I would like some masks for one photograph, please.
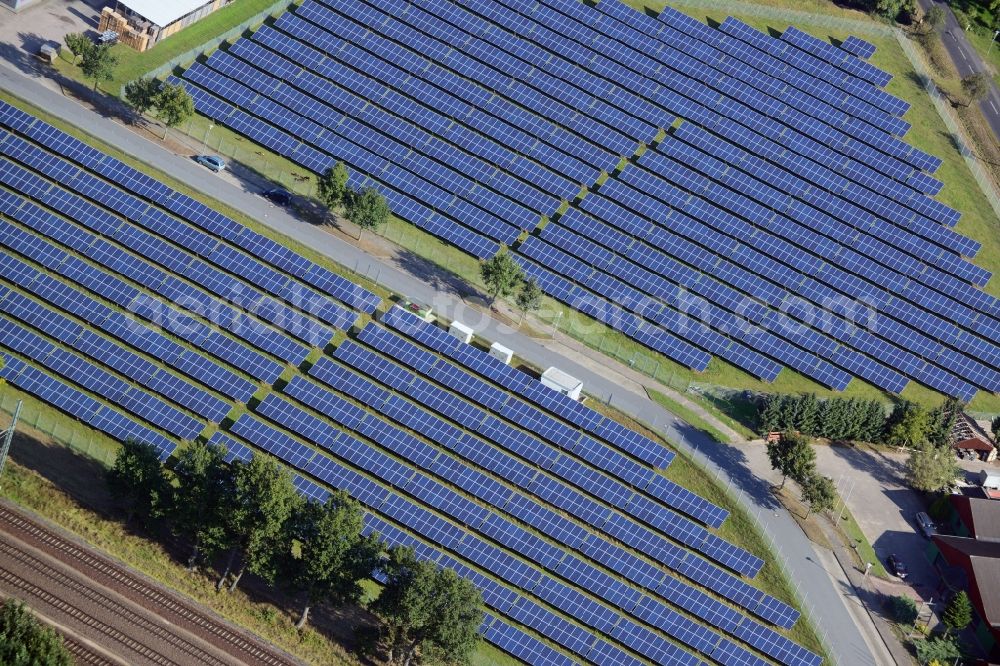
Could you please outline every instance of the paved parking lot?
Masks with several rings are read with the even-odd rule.
[[[917,528],[914,517],[917,512],[926,511],[926,504],[922,494],[908,488],[905,479],[905,464],[908,454],[839,446],[816,446],[817,466],[821,473],[833,478],[853,515],[883,563],[893,552],[903,559],[910,571],[906,584],[921,600],[932,601],[939,577],[925,556],[929,541]],[[984,467],[996,467],[981,462],[959,461],[969,480]]]
[[[96,33],[100,10],[106,3],[101,0],[46,0],[18,13],[0,6],[0,59],[12,64],[25,73],[35,74],[38,63],[36,56],[41,45],[47,41],[62,42],[63,35],[75,32]]]

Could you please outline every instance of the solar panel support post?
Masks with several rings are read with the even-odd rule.
[[[0,480],[2,478],[9,452],[12,439],[20,413],[22,407],[23,401],[19,400],[16,405],[13,415],[11,423],[5,434],[2,449],[0,449]]]

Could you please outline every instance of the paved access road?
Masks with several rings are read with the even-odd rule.
[[[0,86],[146,163],[169,174],[190,187],[242,211],[278,231],[301,242],[341,264],[370,277],[392,291],[433,306],[436,311],[451,319],[460,319],[489,341],[500,341],[530,363],[540,367],[557,366],[582,380],[588,393],[615,406],[660,431],[677,446],[688,451],[739,491],[749,513],[763,516],[763,526],[773,542],[779,544],[786,568],[812,609],[816,627],[827,635],[835,661],[846,666],[865,666],[884,663],[873,656],[879,645],[869,637],[874,628],[860,623],[850,613],[840,592],[845,582],[816,574],[816,553],[796,523],[773,499],[766,484],[751,472],[737,448],[721,446],[650,400],[639,387],[625,387],[617,380],[622,376],[616,363],[602,356],[598,361],[569,356],[524,335],[489,316],[483,309],[469,306],[463,298],[478,295],[465,284],[422,273],[419,268],[398,259],[387,264],[322,229],[299,220],[261,198],[252,184],[230,182],[214,176],[188,158],[174,155],[120,125],[87,110],[38,81],[0,64]]]
[[[935,4],[942,7],[945,12],[946,21],[941,33],[941,38],[961,77],[967,76],[974,73],[991,71],[977,52],[970,44],[965,33],[965,26],[960,26],[957,19],[948,4],[947,0],[920,0],[920,5],[925,11]],[[1000,92],[991,77],[990,94],[980,103],[980,107],[996,138],[1000,139]],[[999,42],[994,48],[1000,48]]]

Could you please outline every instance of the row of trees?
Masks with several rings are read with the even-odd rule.
[[[156,116],[164,123],[164,139],[168,128],[174,127],[185,121],[194,114],[195,108],[193,100],[183,85],[170,83],[147,77],[127,82],[123,88],[123,96],[126,102],[135,113],[136,117],[140,117],[155,109]]]
[[[797,431],[809,436],[826,438],[834,440],[879,441],[886,422],[886,414],[883,405],[877,401],[868,401],[855,399],[831,398],[820,400],[813,394],[796,395],[784,394],[775,394],[766,397],[758,407],[758,422],[763,433],[775,431]]]
[[[774,394],[765,397],[758,406],[757,418],[761,433],[796,431],[808,436],[840,440],[872,442],[914,449],[948,445],[951,431],[963,407],[962,403],[954,399],[946,399],[939,408],[928,409],[914,402],[903,400],[897,403],[887,416],[882,402],[837,398],[818,399],[814,394]]]
[[[825,492],[812,477],[813,456],[811,449],[797,434],[840,440],[863,441],[911,449],[907,465],[911,487],[927,492],[936,492],[949,487],[960,473],[951,444],[951,431],[964,405],[956,399],[947,399],[937,408],[929,409],[911,401],[901,400],[887,416],[880,402],[835,398],[820,400],[813,394],[797,395],[774,394],[766,397],[758,407],[758,421],[763,433],[778,431],[784,433],[780,442],[769,444],[768,452],[773,468],[782,471],[783,477],[795,479],[804,488],[812,481],[820,503]],[[1000,420],[993,427],[1000,427]]]
[[[386,224],[390,215],[390,208],[384,196],[372,187],[366,187],[357,192],[349,186],[350,174],[346,166],[341,160],[317,178],[317,198],[332,212],[342,209],[345,217],[358,226],[362,233],[366,230],[375,230]]]
[[[248,571],[270,585],[277,585],[302,600],[297,627],[305,627],[311,609],[322,603],[338,607],[363,602],[363,583],[379,572],[387,583],[369,608],[382,622],[382,636],[395,663],[411,663],[416,655],[439,656],[445,662],[464,662],[474,650],[483,613],[481,597],[472,583],[428,562],[418,562],[411,549],[387,549],[376,534],[363,535],[363,513],[359,504],[342,491],[335,491],[324,503],[303,499],[295,490],[289,471],[267,455],[256,455],[248,462],[225,463],[225,449],[197,441],[183,450],[170,470],[161,464],[154,448],[138,442],[125,443],[107,477],[110,491],[126,512],[127,521],[140,521],[146,528],[163,525],[189,545],[188,569],[222,563],[216,590],[234,590]]]
[[[119,63],[118,57],[112,52],[111,44],[97,44],[85,35],[81,33],[70,33],[64,36],[64,43],[74,57],[74,64],[78,65],[86,78],[93,80],[95,91],[101,81],[109,81],[113,79],[115,69]]]

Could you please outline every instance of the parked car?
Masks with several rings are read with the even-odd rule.
[[[899,578],[905,580],[908,575],[908,570],[904,562],[895,554],[891,554],[888,559],[888,563],[891,571]]]
[[[291,200],[291,194],[286,190],[282,188],[274,188],[261,192],[263,196],[275,204],[281,206],[285,206],[289,204]]]
[[[937,527],[926,512],[917,512],[915,519],[918,527],[925,537],[929,538],[937,533]]]
[[[203,165],[215,172],[219,172],[227,168],[226,162],[221,157],[213,155],[200,155],[195,158],[198,163]]]

